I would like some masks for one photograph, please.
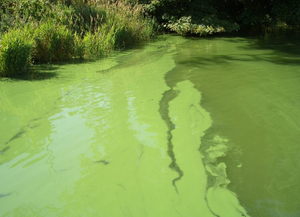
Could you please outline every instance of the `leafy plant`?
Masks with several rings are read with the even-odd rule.
[[[170,30],[176,32],[181,35],[186,35],[193,34],[203,36],[221,32],[237,30],[240,27],[236,24],[232,24],[225,22],[217,22],[213,25],[205,25],[204,23],[206,23],[204,20],[203,23],[204,24],[199,24],[193,23],[191,17],[187,17],[182,17],[179,19],[175,21],[171,21],[167,24],[164,26]],[[227,28],[225,27],[223,26],[227,26]]]

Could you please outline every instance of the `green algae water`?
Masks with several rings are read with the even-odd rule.
[[[45,72],[47,79],[31,81],[1,79],[0,87],[0,216],[87,216],[212,217],[238,217],[242,216],[263,217],[300,217],[300,84],[300,52],[299,33],[293,32],[261,37],[234,37],[189,39],[176,36],[164,36],[140,49],[117,53],[106,59],[86,63],[62,65]]]

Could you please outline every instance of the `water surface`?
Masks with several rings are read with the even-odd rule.
[[[87,63],[62,65],[50,72],[55,76],[44,80],[28,81],[1,79],[0,87],[0,216],[200,216],[213,216],[292,217],[300,215],[299,192],[300,147],[299,143],[300,127],[300,60],[298,34],[294,33],[249,38],[234,37],[190,39],[173,36],[164,36],[140,49],[117,53],[106,59]]]

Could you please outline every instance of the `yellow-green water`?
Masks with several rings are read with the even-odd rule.
[[[233,37],[229,38],[189,39],[173,36],[165,36],[139,49],[116,54],[109,58],[89,63],[61,65],[49,72],[49,79],[29,81],[1,79],[0,87],[0,216],[140,216],[227,217],[243,216],[262,217],[295,217],[300,215],[300,174],[300,60],[298,36],[295,32],[293,38],[280,35],[262,38],[251,38]]]

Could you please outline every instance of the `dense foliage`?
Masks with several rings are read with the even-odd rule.
[[[165,29],[177,32],[183,35],[192,34],[205,35],[220,32],[229,32],[244,29],[259,29],[281,25],[292,25],[296,26],[300,24],[300,0],[140,0],[140,3],[144,3],[147,12],[157,19],[157,20]]]
[[[127,3],[123,1],[115,2],[91,0],[1,0],[0,5],[0,76],[12,76],[25,73],[33,63],[45,63],[69,60],[76,58],[97,57],[108,54],[113,49],[119,49],[142,40],[146,40],[150,38],[153,33],[153,21],[145,16],[141,5]]]

